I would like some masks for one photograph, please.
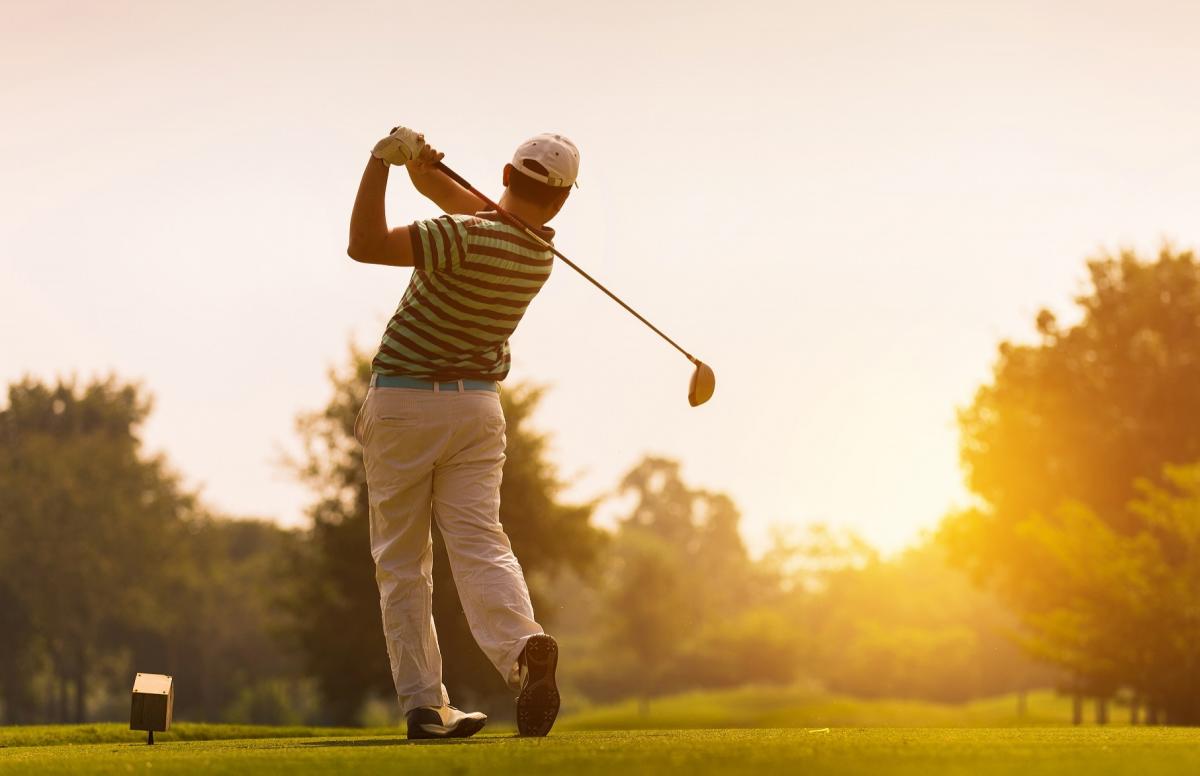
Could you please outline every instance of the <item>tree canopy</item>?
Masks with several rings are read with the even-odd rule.
[[[1038,342],[1028,344],[1001,343],[992,382],[980,388],[972,404],[960,413],[962,463],[981,505],[947,519],[941,534],[958,559],[1002,590],[1030,630],[1032,648],[1075,674],[1075,688],[1104,696],[1123,686],[1153,695],[1138,661],[1158,653],[1144,642],[1165,644],[1181,637],[1178,620],[1160,609],[1176,582],[1161,570],[1171,566],[1182,581],[1191,573],[1178,563],[1200,563],[1189,551],[1189,527],[1147,516],[1164,510],[1160,488],[1181,485],[1169,465],[1200,461],[1200,276],[1195,254],[1167,247],[1151,262],[1126,252],[1088,262],[1090,288],[1077,299],[1079,322],[1064,327],[1048,310],[1037,315]],[[1151,508],[1138,498],[1157,493]]]

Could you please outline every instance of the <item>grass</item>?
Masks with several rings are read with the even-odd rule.
[[[65,744],[38,746],[13,746],[0,750],[0,774],[197,774],[354,774],[490,774],[496,776],[535,773],[639,775],[673,773],[718,774],[871,774],[875,776],[913,776],[930,774],[1064,776],[1192,774],[1200,771],[1200,731],[1176,728],[837,728],[830,730],[701,730],[557,732],[543,740],[493,734],[455,742],[408,742],[391,730],[388,735],[296,737],[164,742],[153,747],[131,743]]]
[[[689,693],[653,700],[644,716],[635,701],[583,709],[559,718],[557,731],[660,729],[870,727],[994,727],[1067,725],[1070,721],[1070,700],[1047,691],[1028,694],[1026,716],[1018,716],[1015,696],[1005,696],[958,705],[899,700],[868,700],[828,695],[803,688],[746,687],[732,690]],[[169,732],[156,734],[156,742],[240,739],[335,737],[381,737],[395,734],[395,728],[328,728],[206,724],[181,722],[174,724]],[[134,742],[145,738],[121,723],[0,727],[0,748],[41,745]],[[494,720],[489,725],[489,731],[512,729]]]
[[[394,735],[396,728],[340,728],[284,727],[196,723],[175,723],[168,732],[155,733],[156,744],[179,741],[205,741],[239,739],[330,737],[364,737]],[[80,725],[0,726],[0,751],[6,748],[34,746],[53,746],[71,744],[88,744],[146,742],[146,733],[130,730],[127,723],[96,723]]]
[[[1067,725],[1071,723],[1071,700],[1049,691],[1032,692],[1027,695],[1025,716],[1018,715],[1016,695],[1009,695],[962,704],[948,704],[903,700],[868,700],[830,695],[807,689],[791,688],[748,687],[725,691],[689,693],[651,701],[647,713],[641,713],[635,701],[577,711],[558,722],[557,730],[601,730],[729,728],[864,727],[888,726],[911,727],[997,727]],[[1112,716],[1115,723],[1124,719],[1120,709],[1113,708]]]
[[[859,700],[826,695],[800,688],[746,688],[728,691],[685,694],[653,701],[644,716],[634,702],[580,710],[562,718],[549,739],[520,739],[498,726],[466,742],[407,742],[398,728],[339,729],[178,723],[148,748],[144,736],[118,723],[70,726],[0,727],[0,774],[132,773],[175,774],[291,773],[518,774],[534,772],[574,774],[752,773],[871,774],[880,776],[934,774],[1049,776],[1200,773],[1200,730],[1154,727],[1069,727],[1070,701],[1045,691],[1028,695],[1025,717],[1018,717],[1015,696],[955,705],[889,700]]]

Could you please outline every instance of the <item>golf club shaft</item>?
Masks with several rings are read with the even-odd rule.
[[[437,168],[497,212],[504,219],[513,226],[522,230],[536,241],[546,246],[556,256],[594,285],[683,354],[691,363],[698,363],[697,359],[589,274],[543,239],[528,225],[521,219],[507,212],[442,162],[438,162]]]

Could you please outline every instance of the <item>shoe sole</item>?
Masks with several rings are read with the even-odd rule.
[[[462,720],[455,726],[451,728],[430,724],[419,725],[417,730],[409,732],[408,739],[415,740],[465,738],[469,737],[480,731],[486,724],[486,719],[467,719]]]
[[[555,673],[558,657],[558,647],[553,638],[547,635],[534,635],[528,641],[524,652],[529,679],[517,699],[517,718],[519,734],[523,736],[543,737],[548,734],[555,721],[560,705],[560,698],[555,681]]]

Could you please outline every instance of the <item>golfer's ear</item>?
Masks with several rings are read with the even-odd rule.
[[[348,248],[348,255],[357,262],[391,266],[413,267],[414,263],[412,226],[392,228],[382,240],[366,245],[352,243]]]

